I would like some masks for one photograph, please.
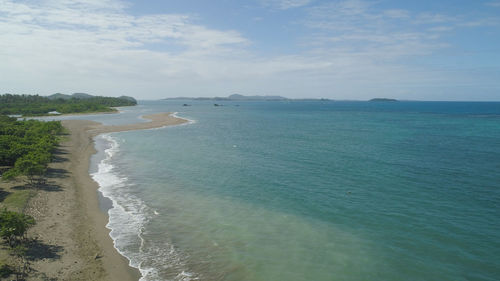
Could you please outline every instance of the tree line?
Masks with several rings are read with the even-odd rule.
[[[64,131],[63,127],[59,121],[20,120],[0,114],[0,175],[3,180],[7,180],[22,176],[27,180],[28,184],[35,187],[44,182],[46,172],[48,165],[52,160],[59,141],[59,137]],[[15,256],[17,261],[14,269],[8,265],[4,264],[0,266],[0,277],[16,273],[16,280],[22,280],[26,275],[29,265],[26,255],[29,243],[26,234],[27,230],[36,223],[32,216],[4,209],[0,211],[0,237],[3,238],[9,247],[12,255]]]
[[[63,127],[59,121],[53,121],[47,122],[36,120],[26,120],[18,121],[16,118],[0,115],[0,165],[6,171],[1,174],[3,179],[11,179],[20,175],[24,175],[31,185],[43,180],[48,165],[52,159],[53,153],[58,144],[58,137],[63,131]]]
[[[47,115],[49,112],[56,111],[63,114],[72,113],[106,112],[115,111],[110,107],[127,106],[132,106],[137,104],[136,101],[123,98],[105,97],[96,96],[85,98],[75,98],[65,99],[61,98],[53,99],[36,95],[19,95],[5,94],[0,96],[0,114],[9,115],[37,116],[42,115]]]
[[[60,137],[65,131],[60,121],[19,120],[13,117],[7,115],[19,115],[28,116],[45,115],[53,110],[62,113],[77,113],[114,111],[109,107],[136,105],[136,101],[122,98],[100,97],[74,98],[65,99],[61,98],[52,99],[35,95],[17,95],[5,94],[0,96],[0,176],[2,180],[10,180],[16,178],[20,178],[26,181],[32,187],[36,188],[44,184],[49,163],[53,161]],[[3,209],[0,213],[0,236],[8,246],[12,255],[16,258],[16,266],[0,263],[0,279],[16,273],[16,280],[24,280],[30,268],[26,253],[30,246],[30,241],[26,236],[27,230],[35,224],[34,218],[25,214]]]

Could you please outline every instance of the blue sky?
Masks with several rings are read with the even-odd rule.
[[[500,100],[500,0],[472,1],[429,1],[351,0],[335,1],[305,0],[193,1],[52,0],[26,1],[0,0],[0,92],[47,95],[57,92],[67,93],[80,92],[110,96],[131,95],[144,100],[178,96],[225,96],[235,93],[250,95],[278,95],[299,98],[365,99],[379,97],[418,100]]]

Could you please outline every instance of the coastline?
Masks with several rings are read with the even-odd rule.
[[[45,245],[45,249],[38,249],[43,253],[42,257],[32,263],[35,280],[44,280],[54,278],[58,280],[113,280],[126,281],[138,280],[141,276],[139,270],[128,265],[129,261],[118,252],[114,247],[113,241],[109,235],[110,230],[105,227],[109,220],[108,214],[101,211],[98,200],[98,191],[99,186],[91,177],[89,173],[90,157],[96,153],[94,145],[94,137],[100,134],[106,133],[158,128],[186,123],[189,121],[176,117],[169,113],[161,113],[141,117],[152,120],[149,122],[115,126],[106,126],[96,122],[84,120],[66,120],[61,122],[70,132],[69,138],[61,143],[59,152],[56,156],[56,161],[51,164],[49,174],[50,189],[42,190],[30,201],[27,213],[35,217],[37,223],[30,231],[30,235]]]
[[[54,114],[41,115],[29,116],[20,116],[17,118],[37,118],[56,117],[63,117],[78,116],[93,115],[112,114],[119,114],[121,111],[116,108],[112,108],[116,110],[110,111],[104,111],[90,112],[74,113]]]

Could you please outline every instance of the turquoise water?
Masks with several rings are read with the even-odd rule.
[[[178,115],[195,121],[191,124],[161,129],[110,134],[96,138],[99,154],[94,157],[91,172],[100,185],[102,193],[113,201],[114,207],[109,211],[111,234],[119,251],[130,259],[132,265],[141,269],[143,280],[478,280],[499,280],[500,266],[500,103],[398,102],[394,103],[344,102],[226,102],[220,108],[206,102],[189,102],[192,106],[182,108],[183,101],[142,102],[140,107],[127,109],[116,122],[138,121],[137,115],[165,111],[177,111]]]

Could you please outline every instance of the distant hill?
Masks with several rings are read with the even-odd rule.
[[[67,95],[59,93],[56,93],[47,97],[48,98],[52,100],[58,99],[62,99],[66,100],[71,98],[71,96],[69,95]]]
[[[75,93],[71,95],[61,94],[62,93],[58,93],[48,96],[48,98],[53,100],[56,99],[61,99],[68,100],[73,98],[82,99],[86,99],[94,97],[94,96],[89,94],[83,93]]]
[[[246,96],[239,94],[233,94],[227,97],[200,97],[196,98],[190,97],[165,98],[164,100],[205,100],[226,101],[281,101],[290,100],[290,99],[280,96],[264,96],[258,95],[250,96]]]
[[[94,98],[100,96],[96,96],[85,93],[73,93],[72,95],[68,95],[59,93],[54,94],[47,97],[48,98],[52,100],[60,99],[69,100],[74,98],[75,99],[89,99]],[[129,101],[135,103],[137,103],[136,99],[132,97],[128,96],[121,96],[116,99],[121,99]]]
[[[387,98],[374,98],[368,101],[373,102],[396,102],[399,100]]]
[[[83,93],[75,93],[71,95],[72,98],[85,99],[93,98],[94,96],[89,94]]]
[[[287,98],[279,96],[262,96],[258,95],[252,96],[246,96],[239,94],[233,94],[227,97],[230,100],[287,100]]]
[[[121,96],[117,98],[120,99],[127,100],[132,102],[137,103],[137,100],[135,98],[128,96]]]

